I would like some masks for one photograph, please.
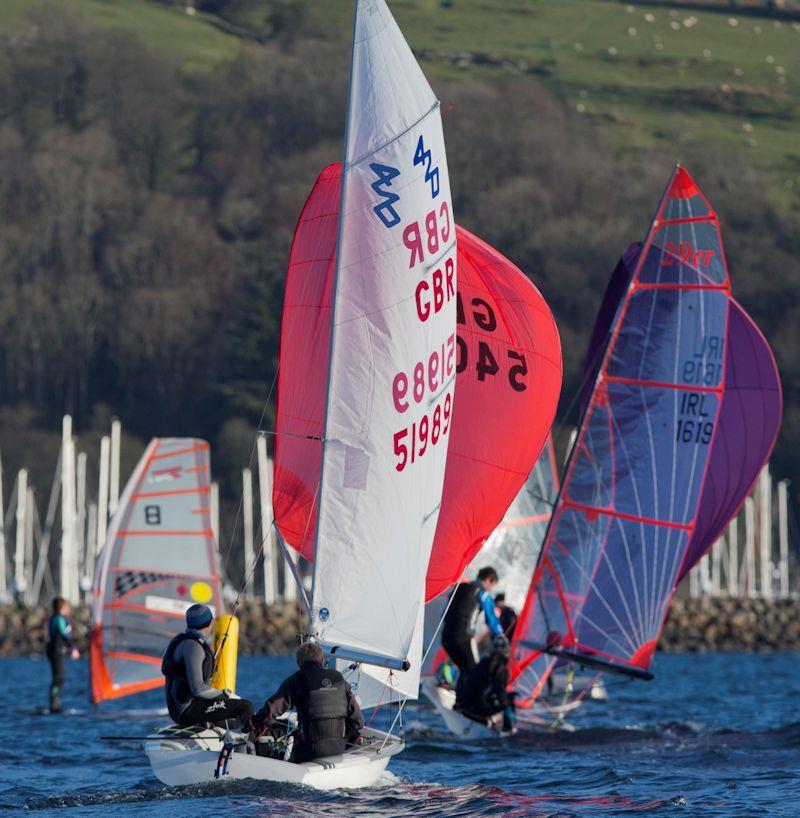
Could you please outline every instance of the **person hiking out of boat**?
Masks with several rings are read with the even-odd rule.
[[[72,629],[69,619],[71,608],[68,602],[62,597],[56,597],[52,603],[52,613],[49,618],[47,627],[48,637],[46,648],[46,654],[50,664],[52,677],[49,692],[49,708],[52,713],[60,713],[62,709],[61,702],[61,693],[66,677],[66,658],[68,654],[73,659],[78,659],[80,655],[72,640]]]
[[[299,646],[295,655],[299,670],[283,681],[276,693],[269,697],[245,729],[254,740],[276,726],[275,721],[292,707],[297,711],[299,730],[295,737],[291,760],[298,763],[326,756],[340,755],[349,747],[360,743],[365,723],[363,715],[349,684],[338,671],[323,668],[323,649],[315,642],[308,641]]]
[[[191,726],[201,724],[218,724],[238,718],[242,725],[247,724],[253,712],[253,707],[250,701],[237,696],[230,691],[215,689],[211,684],[215,666],[214,654],[207,641],[213,618],[212,612],[206,605],[194,604],[186,612],[186,630],[173,638],[166,649],[162,662],[162,672],[165,677],[165,692],[168,711],[174,722],[180,726]]]
[[[514,700],[514,693],[508,690],[510,676],[508,667],[509,657],[508,643],[497,639],[496,646],[489,655],[484,656],[473,671],[469,673],[460,689],[457,707],[461,713],[471,719],[488,725],[498,723],[502,713],[502,729],[506,732],[514,732],[516,719]]]
[[[504,634],[509,641],[512,639],[518,619],[516,611],[505,602],[506,596],[502,592],[495,595],[495,613],[501,625]]]
[[[495,613],[495,602],[491,594],[498,581],[498,576],[494,568],[488,566],[480,569],[474,581],[460,583],[455,589],[444,618],[442,629],[442,646],[459,669],[461,678],[466,676],[475,668],[478,662],[477,650],[474,639],[477,622],[483,612],[486,624],[494,637],[504,638],[502,626]]]

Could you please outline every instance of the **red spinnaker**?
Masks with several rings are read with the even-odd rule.
[[[553,420],[561,384],[562,371],[560,341],[552,314],[538,290],[516,266],[468,231],[458,227],[458,335],[456,395],[442,505],[428,573],[426,599],[430,599],[458,580],[464,569],[499,522],[535,464]],[[273,499],[276,522],[283,538],[306,558],[312,560],[327,375],[333,267],[337,236],[341,166],[326,167],[316,182],[298,223],[289,260],[281,336],[281,368],[279,373]],[[420,292],[419,296],[436,303],[436,292]]]

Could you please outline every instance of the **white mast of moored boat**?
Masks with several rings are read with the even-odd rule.
[[[25,523],[28,497],[27,470],[23,468],[19,470],[17,477],[16,533],[15,544],[15,556],[14,587],[16,598],[21,599],[27,590],[25,558]]]
[[[62,432],[61,483],[61,515],[62,525],[60,571],[60,595],[72,604],[77,604],[76,593],[77,583],[74,575],[76,563],[76,520],[75,497],[76,488],[75,447],[72,435],[72,417],[66,414],[63,419]]]
[[[761,594],[763,598],[768,599],[772,598],[772,538],[772,483],[768,462],[764,467],[759,478],[759,504],[760,526],[759,546],[760,554]]]
[[[253,506],[252,473],[249,468],[244,468],[242,472],[243,502],[243,571],[244,575],[243,588],[245,596],[251,596],[253,592],[254,541],[253,528]]]
[[[109,513],[110,450],[111,446],[110,436],[105,435],[101,437],[100,452],[98,486],[96,543],[96,549],[93,558],[98,554],[105,544]]]
[[[277,599],[277,571],[275,553],[275,546],[272,528],[273,512],[271,500],[272,486],[272,473],[267,455],[267,444],[266,439],[263,435],[259,435],[256,442],[257,452],[257,462],[259,482],[259,500],[261,525],[260,530],[263,543],[263,561],[264,599],[267,605],[273,605]],[[294,583],[288,583],[286,587],[290,584],[294,591]]]
[[[789,552],[788,529],[788,480],[783,480],[778,483],[779,551],[780,555],[779,560],[780,596],[787,599],[790,595],[789,572]]]
[[[111,430],[110,470],[109,483],[109,502],[108,511],[110,517],[116,512],[119,500],[120,478],[121,423],[117,418],[116,419],[112,421]]]
[[[729,595],[734,596],[738,595],[739,591],[738,578],[738,514],[730,522],[727,529],[728,551],[727,589]]]

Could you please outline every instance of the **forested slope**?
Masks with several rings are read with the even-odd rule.
[[[139,442],[155,434],[197,434],[218,443],[218,459],[232,496],[275,369],[284,270],[295,219],[321,166],[340,159],[351,2],[195,2],[197,14],[154,0],[81,0],[40,4],[8,0],[0,5],[0,209],[0,440],[6,473],[22,464],[31,465],[40,496],[54,466],[60,415],[71,410],[88,446],[113,410]],[[641,239],[674,161],[686,162],[721,214],[735,292],[767,333],[779,359],[788,406],[777,461],[781,476],[796,475],[800,430],[800,298],[798,199],[800,168],[797,129],[800,32],[791,19],[742,15],[733,26],[729,8],[647,6],[574,0],[543,3],[518,0],[409,0],[391,3],[446,106],[445,125],[457,219],[515,260],[541,288],[559,322],[567,369],[560,419],[568,422],[588,332],[615,259],[630,241]],[[767,39],[771,63],[751,44]]]

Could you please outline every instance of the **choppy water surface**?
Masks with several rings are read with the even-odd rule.
[[[260,782],[229,782],[185,789],[163,787],[152,775],[140,745],[135,742],[102,742],[101,735],[141,736],[164,720],[123,714],[122,707],[160,707],[161,693],[147,694],[120,705],[112,703],[95,711],[86,705],[87,670],[85,661],[70,664],[65,705],[84,712],[68,716],[33,715],[24,711],[45,703],[48,669],[44,660],[0,660],[5,691],[0,748],[0,811],[96,816],[215,816],[228,813],[261,816],[543,816],[686,815],[719,816],[800,815],[800,657],[793,654],[658,656],[655,681],[619,684],[610,677],[610,703],[590,703],[573,716],[578,732],[520,736],[502,743],[462,745],[447,737],[433,712],[415,705],[406,710],[407,751],[393,760],[385,786],[366,791],[327,793]],[[260,702],[293,667],[290,658],[244,657],[239,666],[239,691]]]

